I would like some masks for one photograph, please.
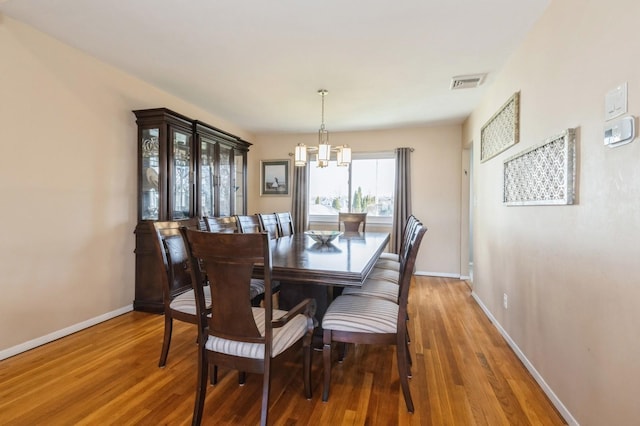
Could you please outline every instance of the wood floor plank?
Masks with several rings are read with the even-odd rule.
[[[280,366],[272,375],[270,423],[280,425],[336,424],[353,425],[400,424],[417,425],[560,425],[565,423],[548,399],[471,296],[468,286],[462,281],[446,278],[416,277],[412,285],[409,310],[410,350],[413,362],[410,384],[416,413],[407,412],[400,387],[394,347],[350,346],[343,363],[333,362],[331,390],[329,402],[322,402],[322,357],[320,351],[313,354],[312,384],[313,398],[308,400],[304,397],[301,358]],[[176,322],[167,367],[157,368],[162,340],[163,321],[161,316],[137,312],[132,312],[0,362],[0,424],[21,425],[109,425],[190,425],[195,396],[196,364],[195,325]],[[237,372],[220,370],[218,384],[207,388],[203,424],[239,425],[259,423],[262,382],[262,375],[248,375],[245,386],[239,386]]]

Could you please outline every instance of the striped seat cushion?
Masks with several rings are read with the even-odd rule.
[[[260,295],[264,295],[265,291],[265,285],[264,280],[260,279],[251,279],[250,286],[250,300]],[[272,281],[272,293],[278,292],[280,284],[279,281]]]
[[[378,259],[375,264],[375,268],[392,270],[398,272],[400,268],[400,263],[397,261],[385,259]]]
[[[304,336],[308,329],[307,316],[298,314],[282,327],[278,328],[273,328],[272,353],[273,358],[291,346]],[[264,359],[264,344],[243,342],[220,338],[213,336],[209,336],[205,346],[207,350],[245,358]],[[264,337],[265,329],[265,308],[252,308],[255,321],[259,331]],[[272,314],[273,319],[277,319],[288,313],[285,311],[273,309]]]
[[[252,299],[259,295],[264,294],[265,292],[265,285],[264,280],[260,279],[251,279],[250,286],[250,299]]]
[[[171,309],[181,312],[193,315],[196,315],[196,308],[195,295],[192,289],[177,296],[171,301],[170,305]],[[203,287],[205,299],[205,301],[207,308],[210,308],[212,303],[211,296],[210,288],[207,286]]]
[[[397,271],[375,267],[374,268],[366,279],[370,279],[383,280],[388,281],[397,285],[399,282],[399,272]]]
[[[323,329],[352,332],[375,333],[396,333],[399,307],[397,304],[383,299],[350,295],[342,295],[335,299],[329,306],[322,320],[322,325]]]
[[[345,287],[342,293],[344,295],[353,295],[375,297],[381,298],[397,304],[399,288],[397,284],[384,280],[368,278],[361,287]]]
[[[392,253],[388,253],[384,252],[386,253],[381,253],[379,257],[380,260],[388,260],[392,261],[400,263],[399,262],[399,255],[397,254]]]

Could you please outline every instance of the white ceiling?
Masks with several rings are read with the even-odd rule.
[[[0,12],[28,24],[60,40],[253,132],[291,131],[314,132],[320,125],[321,99],[315,92],[322,87],[329,91],[325,101],[325,122],[328,130],[355,130],[444,123],[459,123],[470,113],[503,64],[552,0],[327,0],[314,2],[301,0],[132,0],[110,1],[88,0],[0,0]],[[489,73],[481,88],[450,91],[449,87],[452,76]]]

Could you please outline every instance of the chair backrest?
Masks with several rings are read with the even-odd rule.
[[[183,229],[183,234],[192,264],[200,264],[201,268],[192,268],[196,299],[200,320],[208,322],[208,331],[209,335],[231,340],[255,343],[268,343],[264,350],[270,354],[272,327],[271,255],[267,233],[244,234],[236,233],[214,233]],[[249,295],[252,274],[255,264],[264,264],[265,298],[265,336],[261,335],[255,322]],[[212,309],[214,313],[210,317],[204,316],[204,297],[202,289],[207,282],[207,276],[213,302]],[[216,304],[215,300],[224,300],[224,303]]]
[[[416,226],[420,223],[418,219],[413,215],[411,215],[407,218],[407,222],[405,224],[402,235],[401,245],[399,249],[398,254],[402,255],[406,255],[406,247],[409,241],[412,237]]]
[[[163,293],[163,300],[165,305],[165,309],[168,309],[169,304],[176,296],[192,289],[192,284],[188,259],[188,255],[180,233],[180,227],[186,227],[192,229],[199,229],[199,218],[192,218],[184,221],[162,221],[153,223],[156,236],[154,240],[154,245],[156,254],[159,264],[163,266],[163,272],[160,276]]]
[[[277,218],[279,227],[280,236],[286,236],[293,235],[295,232],[292,217],[290,212],[281,212],[276,214]]]
[[[408,294],[411,280],[415,266],[415,263],[420,246],[424,235],[427,229],[422,223],[418,222],[414,228],[413,232],[407,244],[406,250],[406,254],[400,258],[401,263],[398,283],[399,285],[399,293],[398,302],[401,310],[404,310],[403,318],[406,318],[406,308],[408,301]]]
[[[237,224],[237,228],[239,233],[257,233],[261,232],[261,227],[259,219],[257,215],[237,215],[236,218]]]
[[[344,225],[344,232],[360,232],[360,226],[362,223],[362,228],[361,232],[365,232],[366,228],[366,219],[367,213],[340,213],[338,218],[339,222],[338,230],[341,230],[342,225]]]
[[[233,233],[237,232],[237,224],[236,217],[234,216],[213,217],[205,216],[203,220],[206,226],[206,230],[210,232],[218,232]]]
[[[260,213],[258,214],[261,230],[264,232],[268,232],[270,238],[275,239],[279,238],[280,234],[278,223],[277,215],[275,213],[269,214]]]

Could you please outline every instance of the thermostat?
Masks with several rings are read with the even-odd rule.
[[[635,120],[633,116],[626,116],[605,125],[604,132],[604,145],[611,147],[615,147],[632,142],[635,137]]]

